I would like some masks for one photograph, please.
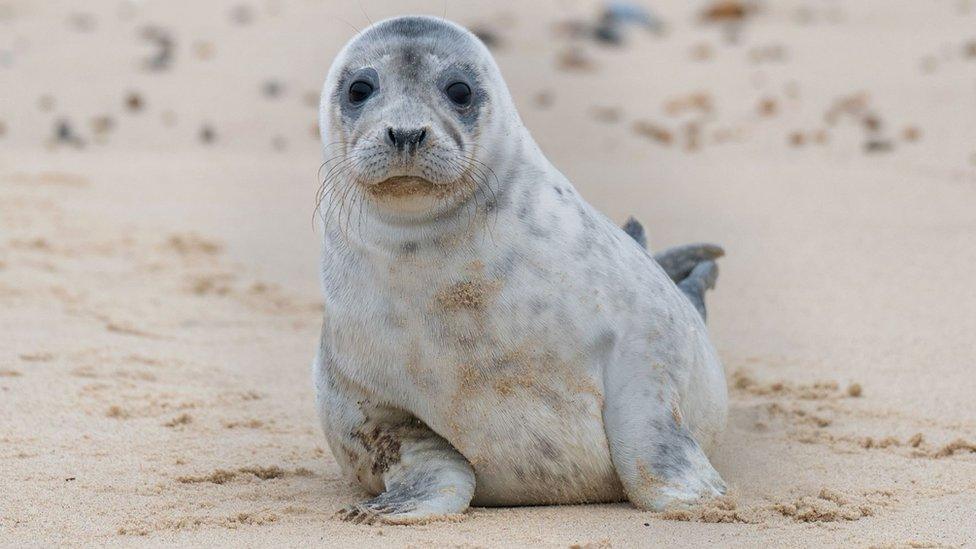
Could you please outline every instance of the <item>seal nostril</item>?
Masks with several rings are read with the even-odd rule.
[[[420,132],[416,142],[417,145],[420,145],[424,140],[427,134],[427,130],[423,128]]]
[[[397,141],[397,137],[396,133],[391,126],[387,131],[387,137],[390,143],[394,146],[398,146]]]

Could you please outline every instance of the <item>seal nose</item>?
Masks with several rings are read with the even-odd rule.
[[[394,128],[390,127],[386,133],[386,139],[388,143],[399,151],[407,150],[411,153],[415,152],[424,141],[427,135],[427,128],[413,129]]]

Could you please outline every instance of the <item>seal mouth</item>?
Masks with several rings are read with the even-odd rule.
[[[389,198],[402,198],[414,196],[431,195],[438,197],[444,197],[449,191],[449,185],[437,184],[423,178],[408,176],[396,176],[368,186],[368,190],[370,194],[376,197]]]

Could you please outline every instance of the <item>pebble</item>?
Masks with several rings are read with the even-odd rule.
[[[76,135],[70,122],[66,119],[59,119],[55,125],[55,143],[72,145],[80,148],[83,144],[82,139]]]
[[[890,152],[893,148],[893,142],[883,139],[869,139],[865,144],[865,151],[869,153],[873,153]]]
[[[872,113],[868,113],[863,117],[862,121],[866,129],[873,132],[879,131],[882,128],[883,124],[880,118],[876,114]]]
[[[254,21],[254,10],[248,5],[244,4],[240,4],[233,7],[230,12],[230,18],[235,24],[242,25],[247,25]]]
[[[754,11],[750,5],[740,1],[734,0],[720,0],[711,3],[701,14],[702,21],[711,22],[731,22],[742,21]]]
[[[94,134],[105,134],[114,129],[115,124],[114,119],[107,115],[102,115],[91,118],[90,125]]]
[[[284,91],[284,86],[281,82],[274,80],[267,80],[262,86],[262,92],[264,96],[270,99],[275,99],[281,96]]]
[[[141,95],[137,92],[130,92],[125,99],[125,104],[127,109],[131,112],[140,112],[145,107],[144,101]]]
[[[215,131],[212,126],[208,125],[203,125],[199,133],[199,137],[201,141],[205,144],[210,144],[216,141],[217,136]]]
[[[976,59],[976,40],[973,40],[964,45],[963,49],[963,53],[964,57],[971,59]]]
[[[168,70],[173,62],[175,45],[170,33],[166,30],[162,28],[154,26],[146,26],[141,31],[141,37],[150,42],[156,47],[156,52],[144,61],[144,65],[148,70],[157,71],[161,71]]]
[[[563,70],[590,71],[596,68],[596,64],[581,48],[575,47],[569,47],[561,51],[557,56],[557,66]]]
[[[555,97],[553,93],[549,90],[538,91],[534,97],[534,103],[538,108],[543,109],[548,109],[553,105],[555,101]]]
[[[789,142],[791,146],[796,147],[802,147],[806,142],[806,137],[801,131],[795,131],[790,134],[789,138]]]
[[[649,138],[659,143],[666,145],[672,144],[673,140],[673,133],[669,130],[663,127],[647,121],[636,121],[633,126],[633,131],[639,135]]]
[[[765,98],[760,101],[758,108],[759,114],[765,117],[770,117],[776,115],[778,111],[778,105],[777,101],[773,98]]]

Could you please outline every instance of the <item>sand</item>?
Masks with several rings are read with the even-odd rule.
[[[776,1],[727,22],[701,20],[703,2],[647,1],[665,26],[657,34],[632,27],[618,47],[571,35],[597,12],[594,1],[448,2],[447,16],[493,34],[497,57],[527,124],[549,156],[591,202],[619,222],[632,214],[645,221],[653,248],[709,239],[725,246],[718,288],[709,298],[709,327],[729,374],[731,421],[713,461],[732,488],[729,496],[693,509],[647,514],[626,504],[471,510],[461,522],[408,527],[358,526],[334,521],[333,512],[364,495],[340,474],[316,421],[310,371],[322,311],[316,276],[318,241],[312,222],[320,154],[314,133],[316,95],[332,57],[357,26],[396,13],[444,13],[440,0],[253,0],[245,2],[0,1],[0,545],[297,546],[301,545],[625,547],[643,545],[958,547],[976,540],[976,293],[971,288],[976,245],[976,6],[969,0]]]

